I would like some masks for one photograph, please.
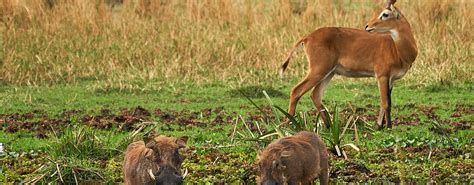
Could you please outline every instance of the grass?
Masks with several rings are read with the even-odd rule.
[[[45,139],[40,139],[33,137],[35,136],[30,133],[26,132],[18,132],[20,133],[10,134],[2,134],[2,136],[0,136],[0,139],[2,143],[7,143],[9,144],[9,148],[14,148],[14,151],[25,152],[37,150],[42,151],[46,151],[47,147],[50,142],[49,140]]]
[[[179,117],[175,120],[169,122],[152,113],[151,121],[156,124],[159,133],[173,136],[186,135],[190,136],[189,147],[185,152],[187,158],[182,166],[191,170],[187,182],[252,182],[256,172],[254,167],[255,151],[259,146],[238,138],[230,139],[233,132],[235,123],[239,115],[247,121],[258,120],[251,117],[260,115],[258,110],[243,96],[237,96],[233,91],[240,89],[260,91],[260,88],[242,86],[233,88],[222,82],[216,82],[204,85],[194,84],[172,87],[168,86],[159,91],[121,91],[115,90],[105,93],[89,87],[95,82],[82,82],[78,85],[61,84],[44,87],[24,87],[4,86],[0,92],[3,100],[11,102],[1,107],[2,114],[17,113],[22,114],[33,111],[47,115],[51,118],[64,118],[63,112],[67,110],[82,110],[75,116],[69,118],[74,129],[58,129],[60,142],[50,136],[38,140],[35,131],[29,130],[13,133],[2,130],[0,140],[12,154],[0,157],[0,162],[11,168],[2,168],[3,174],[0,179],[4,182],[20,181],[43,164],[50,174],[56,171],[50,165],[58,163],[62,166],[61,170],[66,170],[63,181],[74,182],[72,169],[89,169],[89,172],[100,171],[99,175],[80,176],[81,181],[94,182],[121,182],[121,163],[125,146],[121,142],[132,132],[115,128],[105,129],[84,127],[82,120],[83,115],[99,116],[102,109],[111,109],[114,114],[125,108],[133,108],[139,106],[151,111],[158,109]],[[467,113],[457,117],[452,117],[457,106],[462,106],[473,109],[469,101],[472,84],[467,83],[462,86],[441,87],[431,86],[414,86],[409,83],[400,82],[395,87],[393,101],[393,119],[399,121],[393,129],[373,132],[369,131],[359,135],[358,141],[354,140],[353,131],[346,131],[340,143],[354,143],[361,151],[344,150],[348,160],[335,156],[331,157],[331,172],[333,176],[331,180],[339,182],[424,181],[431,179],[441,182],[466,182],[469,166],[473,164],[471,150],[472,128],[465,130],[454,129],[452,123],[467,120],[474,120],[473,116]],[[353,108],[366,109],[366,112],[358,112],[354,115],[364,118],[378,113],[378,92],[375,82],[363,80],[343,81],[337,79],[329,86],[325,99],[328,105],[337,104],[340,112],[349,111]],[[91,137],[98,137],[101,144],[83,150],[82,157],[63,155],[55,155],[50,146],[57,148],[70,148],[67,144],[76,140],[73,133],[81,133],[81,129],[88,129]],[[429,129],[435,127],[432,120],[425,112],[432,108],[440,127],[451,129],[449,136],[439,135]],[[287,94],[296,80],[275,84],[272,80],[261,85]],[[309,97],[304,95],[298,107],[298,111],[312,111],[314,107]],[[283,107],[287,104],[288,97],[275,96],[270,99],[275,105]],[[266,108],[268,101],[263,95],[252,99],[261,107]],[[213,123],[218,115],[230,116],[231,122]],[[206,108],[217,109],[223,106],[224,112],[206,115]],[[364,171],[356,170],[361,166],[370,170],[371,178],[366,177]],[[32,152],[37,154],[33,161],[27,163],[25,159]],[[179,121],[194,120],[204,124],[183,123]],[[86,151],[101,151],[101,155],[89,155]],[[116,146],[120,146],[116,152],[105,152]],[[242,133],[247,129],[239,125],[236,129]],[[414,118],[419,118],[415,125],[408,125]],[[46,177],[45,182],[59,179]],[[94,159],[98,156],[102,159],[100,163]],[[198,113],[196,118],[192,118],[193,112]],[[25,96],[30,98],[25,102]],[[95,139],[88,139],[89,143]],[[28,165],[36,168],[27,168]],[[177,114],[171,113],[178,110]]]
[[[223,82],[217,82],[205,84],[199,84],[187,83],[162,86],[160,90],[149,89],[145,87],[143,91],[127,90],[110,90],[105,92],[92,87],[95,82],[82,82],[77,85],[61,84],[49,86],[32,87],[18,86],[0,86],[0,100],[4,106],[0,107],[0,111],[4,113],[37,109],[58,113],[65,109],[75,109],[96,110],[103,108],[120,108],[142,106],[146,108],[156,108],[180,110],[184,108],[194,110],[198,110],[209,107],[205,102],[212,102],[217,105],[232,109],[237,109],[243,104],[248,104],[248,100],[241,96],[236,96],[235,89],[249,89],[245,86],[233,86]],[[433,106],[452,106],[469,102],[470,98],[469,92],[473,90],[473,83],[467,83],[461,86],[453,86],[433,85],[426,87],[402,81],[395,84],[392,97],[395,108],[403,111],[403,103],[413,106],[422,104]],[[336,78],[327,91],[324,99],[329,102],[334,101],[358,103],[359,106],[371,105],[378,106],[378,90],[375,80],[350,80],[346,78]],[[286,82],[265,82],[269,85],[260,85],[279,90],[283,94],[289,94],[291,88],[297,83],[296,79]],[[303,98],[298,106],[299,110],[307,110],[313,106],[309,98]],[[286,108],[288,95],[276,97],[275,104]],[[263,95],[255,101],[262,104],[266,101]],[[150,85],[155,82],[145,82]],[[264,88],[254,88],[259,91]]]

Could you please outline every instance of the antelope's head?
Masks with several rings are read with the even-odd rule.
[[[365,28],[366,32],[391,32],[397,30],[397,26],[398,26],[402,16],[399,10],[393,5],[396,1],[397,0],[388,0],[384,10],[377,16],[368,22]]]

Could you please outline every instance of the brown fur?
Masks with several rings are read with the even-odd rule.
[[[124,174],[125,184],[133,185],[144,184],[156,184],[148,172],[150,168],[155,176],[160,170],[160,166],[170,166],[175,169],[179,176],[181,175],[181,164],[184,159],[184,157],[179,154],[178,149],[185,147],[188,137],[180,137],[178,138],[162,136],[154,137],[154,136],[144,137],[144,141],[138,141],[130,144],[127,149],[124,160],[123,170]]]
[[[315,31],[297,42],[296,47],[303,44],[309,64],[309,70],[305,78],[297,85],[292,89],[288,111],[291,115],[295,114],[296,106],[301,96],[313,88],[311,97],[318,111],[322,112],[321,116],[326,125],[330,123],[329,118],[322,103],[322,98],[325,88],[331,79],[336,74],[351,77],[374,77],[377,79],[381,97],[381,108],[378,121],[379,128],[383,128],[384,122],[390,129],[391,125],[390,111],[391,103],[391,92],[394,81],[404,76],[416,58],[418,53],[416,43],[412,33],[410,25],[404,16],[393,5],[387,9],[383,9],[386,15],[382,19],[382,13],[368,22],[366,27],[366,31],[348,28],[329,27],[321,28]],[[282,66],[281,71],[282,73],[288,65],[290,57],[295,49],[293,49]],[[389,1],[390,4],[396,1]]]
[[[293,136],[282,138],[273,142],[266,147],[264,151],[258,154],[259,162],[259,174],[257,180],[258,185],[272,179],[279,184],[312,184],[315,179],[319,177],[321,184],[328,184],[328,156],[325,144],[321,140],[315,133],[303,131],[298,133]]]

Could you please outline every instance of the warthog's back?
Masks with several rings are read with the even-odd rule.
[[[303,182],[301,183],[311,182],[323,173],[327,173],[328,165],[328,160],[326,148],[323,142],[318,136],[311,132],[300,132],[292,136],[282,138],[273,142],[265,149],[261,155],[262,160],[281,161],[284,168],[282,174],[288,182]]]

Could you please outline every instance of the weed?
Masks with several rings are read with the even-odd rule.
[[[310,131],[318,133],[324,140],[330,144],[329,149],[339,156],[343,156],[347,159],[348,158],[344,149],[349,147],[357,151],[361,150],[353,143],[346,142],[345,138],[349,135],[348,132],[349,128],[353,128],[355,137],[358,138],[357,128],[356,124],[358,120],[355,116],[351,116],[346,120],[339,119],[340,114],[335,106],[332,120],[329,129],[323,129],[322,122],[319,121],[320,115],[319,113],[314,116],[308,116],[308,112],[300,113],[300,116],[293,116],[278,106],[274,105],[269,95],[264,90],[263,93],[267,99],[269,105],[271,106],[273,114],[273,119],[264,119],[260,122],[256,121],[252,123],[247,123],[241,115],[239,117],[234,128],[235,133],[240,120],[245,130],[236,132],[245,140],[260,142],[260,145],[266,145],[275,139],[275,136],[279,137],[283,137],[294,134],[301,131]],[[250,103],[262,112],[266,117],[270,117],[267,112],[263,111],[251,98],[247,97]],[[288,121],[288,123],[281,121],[281,113]],[[251,124],[257,128],[252,130],[251,128]],[[266,131],[261,131],[263,127]]]
[[[340,111],[339,113],[336,105],[334,109],[333,117],[330,122],[329,127],[329,132],[321,132],[321,137],[325,140],[330,143],[330,150],[334,152],[339,156],[343,155],[346,159],[348,158],[344,149],[345,148],[349,147],[357,151],[361,150],[353,143],[348,142],[344,144],[345,138],[347,134],[348,128],[353,127],[356,138],[357,138],[357,125],[356,127],[357,120],[354,116],[350,116],[347,120],[343,121],[340,117]]]
[[[79,128],[71,128],[65,129],[64,133],[59,136],[55,134],[53,137],[53,141],[50,146],[48,151],[52,157],[68,157],[82,159],[91,159],[100,160],[107,159],[112,155],[111,151],[107,151],[105,146],[102,140],[97,136],[96,131],[91,128],[87,127],[81,127]]]

